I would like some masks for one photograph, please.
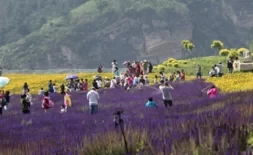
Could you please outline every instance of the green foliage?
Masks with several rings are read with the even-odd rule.
[[[229,55],[228,56],[232,58],[233,58],[239,57],[239,54],[236,49],[233,48],[229,50]]]
[[[221,49],[219,52],[220,57],[221,56],[226,56],[224,57],[228,56],[230,51],[227,49]]]
[[[244,52],[248,50],[249,49],[243,48],[241,48],[237,50],[237,53],[241,54],[240,55],[244,53]]]
[[[169,63],[177,61],[175,58],[170,58],[167,60]]]
[[[219,51],[224,48],[224,45],[221,41],[217,40],[213,40],[212,45],[211,43],[211,48],[214,48],[218,50]]]
[[[173,67],[178,68],[179,66],[179,64],[177,63],[173,63]]]
[[[164,72],[166,68],[164,65],[159,65],[158,64],[157,69],[159,72]]]
[[[195,48],[195,46],[191,41],[187,40],[183,40],[181,43],[182,47],[186,50],[188,51],[192,51],[193,48]]]

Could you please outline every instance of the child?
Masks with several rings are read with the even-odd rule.
[[[53,107],[54,105],[53,101],[51,100],[49,96],[49,92],[45,92],[44,95],[44,97],[42,101],[42,107],[45,111],[46,113],[47,111],[47,110]]]
[[[41,88],[38,93],[38,95],[43,95],[44,93],[44,92],[43,88]]]
[[[61,105],[61,109],[60,113],[64,113],[67,112],[67,107],[63,104]]]
[[[64,102],[65,108],[67,111],[67,107],[71,107],[72,105],[71,99],[69,94],[67,93],[65,93],[64,96]]]
[[[154,108],[154,107],[158,108],[157,104],[154,102],[153,103],[153,98],[151,96],[148,100],[148,101],[145,106],[145,107]]]
[[[22,94],[21,96],[21,100],[22,110],[23,114],[29,114],[30,112],[30,103],[28,99],[27,98],[26,94]]]

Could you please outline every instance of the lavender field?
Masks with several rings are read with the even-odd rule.
[[[113,121],[114,117],[113,113],[118,110],[124,110],[122,117],[124,121],[129,154],[151,155],[184,154],[208,155],[215,154],[227,154],[231,155],[250,152],[250,148],[247,144],[247,140],[251,132],[252,114],[253,110],[252,101],[252,96],[253,92],[243,92],[228,94],[220,94],[214,99],[210,99],[205,95],[201,96],[200,90],[210,84],[200,81],[193,81],[184,83],[172,84],[175,89],[172,93],[174,101],[173,107],[168,110],[165,108],[161,99],[161,92],[155,87],[144,87],[140,89],[131,90],[127,92],[120,88],[101,90],[99,92],[101,98],[99,106],[99,113],[94,115],[89,115],[88,110],[88,102],[86,99],[86,93],[71,93],[73,106],[69,108],[67,113],[60,114],[60,107],[63,102],[63,97],[58,94],[52,94],[51,97],[56,103],[55,107],[45,113],[41,107],[41,96],[34,96],[34,104],[31,109],[31,115],[22,115],[19,95],[12,97],[10,108],[0,116],[0,154],[6,155],[11,154],[16,155],[43,154],[47,155],[52,154],[108,155],[118,155],[125,154],[124,142],[120,131],[115,129]],[[158,104],[159,108],[145,108],[148,97],[153,97]]]

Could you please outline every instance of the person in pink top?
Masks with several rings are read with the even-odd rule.
[[[207,94],[209,97],[210,98],[215,98],[217,94],[217,90],[215,86],[213,85],[214,86],[210,86],[212,87],[208,89]]]
[[[83,83],[83,91],[87,91],[88,89],[88,80],[86,78],[85,81]]]

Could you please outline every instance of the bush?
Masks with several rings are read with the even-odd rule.
[[[164,72],[166,67],[163,65],[159,65],[158,64],[157,69],[159,72]]]
[[[173,58],[169,58],[168,61],[170,63],[174,61],[178,61],[177,60]]]
[[[243,53],[244,52],[248,50],[249,49],[243,48],[241,48],[237,50],[238,54],[242,55]]]
[[[186,61],[181,61],[182,64],[188,64],[188,62]]]
[[[222,49],[219,51],[219,55],[222,56],[228,56],[230,51],[227,49]]]
[[[174,63],[173,66],[174,67],[176,68],[180,66],[179,65],[178,63]]]
[[[239,56],[239,54],[236,49],[230,49],[229,51],[229,55],[228,56],[232,58],[240,57]]]
[[[170,62],[164,61],[162,64],[162,65],[167,66],[168,66],[168,63]]]

